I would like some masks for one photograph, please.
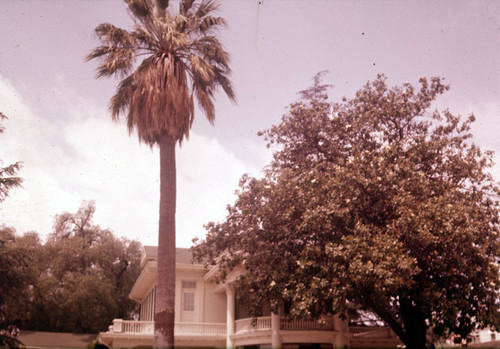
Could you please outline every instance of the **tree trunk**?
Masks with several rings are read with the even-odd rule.
[[[402,300],[401,303],[401,312],[406,334],[407,340],[405,344],[407,349],[427,349],[427,340],[426,335],[427,327],[425,322],[425,318],[422,313],[417,306],[411,304],[411,300]]]
[[[158,249],[158,272],[156,293],[154,348],[174,348],[175,299],[175,265],[176,239],[175,232],[176,196],[176,188],[175,139],[167,134],[163,134],[160,138],[159,142],[160,156],[160,195]]]

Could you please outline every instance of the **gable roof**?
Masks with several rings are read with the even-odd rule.
[[[193,264],[193,258],[189,248],[176,248],[176,263],[185,264]],[[143,257],[141,258],[148,260],[156,260],[158,257],[158,247],[156,246],[144,246],[143,249]]]
[[[158,248],[155,246],[143,246],[141,261],[141,272],[135,282],[129,294],[129,298],[139,302],[145,297],[147,292],[154,286],[157,276],[157,270]],[[194,263],[190,249],[186,248],[176,248],[176,270],[189,270],[191,271],[196,270],[203,274],[208,270],[201,263]]]

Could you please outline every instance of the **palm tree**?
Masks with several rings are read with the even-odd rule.
[[[103,45],[96,47],[87,57],[88,61],[99,57],[101,61],[97,69],[97,78],[115,76],[122,78],[109,104],[112,117],[115,121],[125,115],[129,132],[136,130],[140,141],[152,147],[157,144],[160,152],[160,199],[158,253],[158,279],[156,296],[154,348],[170,348],[174,346],[175,268],[175,232],[176,186],[175,145],[188,138],[194,115],[194,99],[212,125],[215,118],[213,99],[215,91],[220,87],[233,102],[235,97],[230,80],[229,56],[215,35],[218,29],[225,24],[224,19],[215,15],[219,5],[214,0],[180,0],[178,13],[172,14],[168,9],[168,0],[125,0],[135,25],[133,30],[124,30],[106,22],[97,26],[95,32]],[[143,60],[136,64],[138,58]]]

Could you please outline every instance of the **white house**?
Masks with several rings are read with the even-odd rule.
[[[243,307],[235,302],[235,293],[231,283],[235,276],[230,276],[225,284],[216,284],[210,281],[212,275],[216,272],[216,268],[206,269],[202,264],[193,264],[189,250],[178,248],[176,256],[176,298],[175,321],[175,346],[180,347],[201,347],[254,349],[259,348],[340,348],[396,347],[401,343],[388,327],[358,327],[348,326],[347,322],[336,316],[323,318],[321,322],[316,320],[294,320],[279,314],[274,314],[263,308],[263,316],[256,319],[251,318]],[[144,246],[141,262],[142,271],[128,296],[141,304],[139,319],[134,321],[115,319],[107,332],[100,333],[98,337],[100,342],[114,348],[145,346],[151,346],[153,342],[155,291],[157,276],[157,247]]]

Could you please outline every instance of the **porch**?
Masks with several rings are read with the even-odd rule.
[[[224,323],[176,322],[174,329],[176,346],[232,347],[250,345],[270,345],[277,348],[286,343],[306,343],[313,338],[320,343],[331,343],[334,348],[348,345],[353,348],[386,347],[396,347],[400,342],[393,332],[387,327],[355,327],[350,325],[348,329],[335,317],[324,317],[319,320],[298,320],[271,314],[273,315],[254,318],[238,319],[228,326]],[[142,345],[152,345],[154,330],[154,321],[134,321],[115,319],[107,332],[99,333],[99,338],[101,342],[111,347],[132,347]]]
[[[313,332],[319,333],[323,336],[334,333],[335,328],[333,318],[325,318],[321,321],[313,320],[297,320],[273,315],[255,318],[247,318],[236,320],[229,327],[224,323],[176,322],[174,330],[176,345],[183,346],[203,346],[226,347],[229,343],[229,347],[251,343],[255,344],[274,343],[279,345],[289,337],[295,337],[303,333],[311,334]],[[99,341],[111,347],[130,347],[142,345],[151,345],[154,333],[154,321],[138,321],[115,319],[107,332],[99,333]]]
[[[227,333],[226,324],[222,323],[181,322],[176,322],[174,332],[176,336],[181,336],[185,335],[194,336],[213,336],[225,338]],[[293,331],[308,330],[331,331],[335,331],[333,318],[325,318],[321,321],[315,320],[299,320],[279,317],[279,330],[289,330]],[[154,321],[136,321],[130,320],[114,319],[112,324],[106,333],[119,333],[135,335],[154,335]],[[266,316],[264,317],[239,319],[235,321],[235,329],[234,334],[239,334],[249,332],[272,330],[272,316]]]
[[[174,330],[175,335],[204,336],[222,336],[224,339],[226,335],[226,324],[222,323],[210,323],[188,322],[176,322]],[[108,332],[116,333],[139,334],[145,334],[154,335],[154,321],[133,321],[129,320],[115,319],[112,325],[108,328]]]

